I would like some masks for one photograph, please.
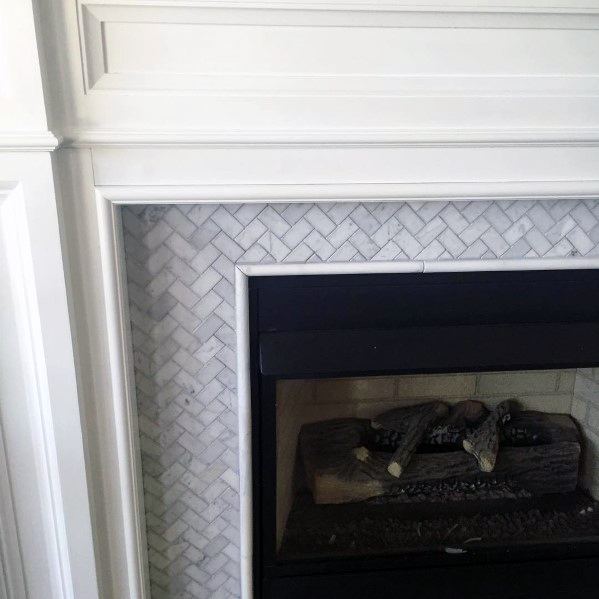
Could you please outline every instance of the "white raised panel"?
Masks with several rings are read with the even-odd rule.
[[[95,568],[94,541],[91,528],[90,510],[74,361],[50,155],[43,153],[31,154],[0,152],[0,291],[0,417],[7,464],[8,482],[0,485],[1,500],[0,519],[4,518],[11,499],[13,505],[26,597],[55,599],[98,598]],[[2,531],[3,541],[10,542],[10,527]],[[12,495],[10,499],[4,497],[8,486]]]
[[[0,410],[0,562],[0,599],[26,599],[27,595],[23,571],[15,510],[13,489],[11,485],[6,457],[6,446],[3,432],[6,408]],[[20,383],[18,377],[6,376],[5,371],[17,364],[18,352],[13,350],[10,354],[5,350],[9,343],[0,344],[0,389],[4,394],[7,390],[14,393],[15,387]],[[9,292],[8,286],[4,285],[0,287],[0,321],[4,335],[11,335],[9,328],[15,326],[14,320],[5,317],[12,314],[13,308]],[[4,281],[8,280],[8,267],[6,263],[6,252],[0,250],[0,275]]]
[[[104,29],[106,71],[94,86],[99,89],[188,89],[219,94],[341,94],[346,95],[391,93],[397,95],[489,94],[494,93],[597,94],[599,87],[599,30],[407,28],[373,27],[222,25],[129,23],[106,23]]]
[[[3,448],[6,452],[5,481],[0,489],[4,508],[2,533],[6,544],[1,558],[7,561],[5,568],[17,577],[10,590],[18,599],[44,593],[49,599],[66,599],[64,584],[69,566],[61,542],[60,525],[53,526],[53,520],[62,518],[50,491],[52,478],[48,461],[39,458],[46,452],[45,437],[40,425],[40,406],[44,401],[43,382],[38,379],[35,343],[39,340],[31,329],[35,314],[29,314],[31,299],[27,287],[31,284],[27,252],[28,248],[26,221],[22,186],[16,185],[3,197],[0,189],[0,272],[3,284],[0,288],[0,328],[3,333],[0,339],[0,416],[2,424]],[[11,514],[5,509],[12,505],[14,509]]]
[[[82,5],[82,28],[89,89],[119,92],[139,90],[160,91],[193,91],[200,94],[354,96],[391,94],[402,96],[454,96],[539,94],[584,95],[599,93],[599,17],[570,15],[477,14],[370,11],[309,11],[305,10],[181,8],[167,11],[160,7]]]
[[[89,87],[93,87],[107,72],[107,68],[103,34],[103,24],[96,16],[93,10],[85,5],[81,7],[82,15],[82,29],[81,33],[83,58],[84,62],[83,66],[87,81]]]

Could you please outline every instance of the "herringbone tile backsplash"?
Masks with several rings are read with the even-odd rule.
[[[298,262],[566,256],[599,254],[599,201],[569,201],[545,202],[452,202],[204,205],[125,207],[123,217],[136,376],[152,595],[153,599],[238,598],[239,594],[238,477],[233,270],[236,262]]]

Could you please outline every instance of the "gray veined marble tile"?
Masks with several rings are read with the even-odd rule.
[[[248,263],[395,260],[420,257],[433,259],[592,255],[599,253],[599,202],[593,200],[552,202],[389,202],[373,204],[343,203],[268,205],[264,204],[139,207],[123,207],[126,258],[132,291],[129,295],[137,370],[136,376],[148,535],[152,599],[239,597],[239,557],[237,443],[233,273],[235,261]],[[574,409],[599,431],[599,412],[591,411],[586,402],[589,393],[594,393],[599,379],[592,370],[578,382]]]

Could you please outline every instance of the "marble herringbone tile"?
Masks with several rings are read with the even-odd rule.
[[[469,202],[355,203],[125,207],[123,211],[139,415],[152,594],[153,599],[237,598],[239,594],[239,570],[238,489],[234,307],[233,274],[235,262],[300,262],[565,256],[599,254],[599,201],[565,201]]]

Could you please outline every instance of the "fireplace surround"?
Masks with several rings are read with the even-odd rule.
[[[0,110],[0,263],[7,265],[10,300],[1,314],[19,334],[0,337],[0,351],[7,366],[0,378],[9,391],[0,414],[8,474],[3,482],[1,561],[18,575],[5,578],[8,595],[71,599],[246,599],[252,595],[251,499],[247,375],[243,293],[234,301],[237,276],[240,294],[253,276],[400,273],[403,269],[452,270],[597,268],[599,176],[598,9],[587,2],[418,2],[376,0],[59,0],[48,2],[34,0],[0,8],[3,23]],[[524,398],[544,411],[568,412],[587,427],[585,455],[597,448],[599,373],[590,368],[520,374],[539,385]],[[366,414],[364,394],[404,400],[396,375],[343,383],[354,393],[358,418],[379,416],[386,408]],[[482,374],[453,373],[443,389],[491,384]],[[316,395],[344,393],[338,379],[312,379]],[[437,374],[426,383],[428,392],[447,375]],[[423,381],[400,379],[415,393]],[[340,418],[339,403],[329,402],[329,415]],[[240,226],[261,236],[241,238]]]

